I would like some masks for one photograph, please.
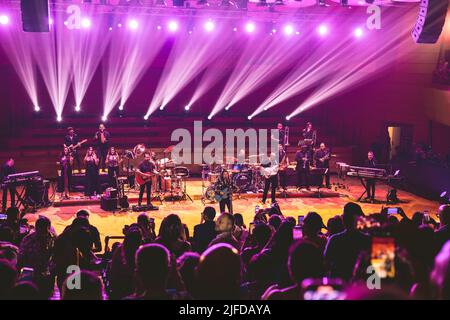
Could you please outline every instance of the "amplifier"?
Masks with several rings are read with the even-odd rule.
[[[108,198],[104,196],[102,196],[101,199],[101,209],[105,211],[114,211],[118,209],[117,205],[118,201],[118,199],[116,198]]]
[[[118,193],[117,189],[109,187],[105,191],[105,197],[109,199],[118,198]]]

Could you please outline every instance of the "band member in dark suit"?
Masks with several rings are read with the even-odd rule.
[[[67,147],[64,147],[64,149],[59,159],[59,163],[61,172],[61,193],[62,191],[61,197],[64,198],[68,199],[69,197],[69,192],[71,188],[72,182],[72,174],[73,162],[73,158],[71,153]]]
[[[137,172],[139,174],[157,174],[156,170],[156,166],[152,159],[151,158],[151,154],[147,152],[146,151],[144,160],[142,161],[138,167]],[[142,202],[144,191],[146,191],[147,203],[148,206],[152,205],[151,204],[151,194],[152,180],[150,177],[145,183],[140,186],[140,190],[138,204],[140,207]]]
[[[295,159],[297,163],[296,165],[297,179],[297,187],[300,188],[304,185],[308,190],[310,189],[309,184],[309,169],[311,161],[311,154],[309,150],[307,145],[302,145],[300,150],[296,153],[296,155]]]
[[[285,145],[285,139],[286,131],[284,128],[282,123],[278,123],[277,126],[278,134],[278,138],[272,135],[271,137],[272,141],[274,141],[278,142],[278,144],[283,146],[284,149]]]
[[[101,169],[105,170],[105,164],[108,151],[110,137],[110,133],[105,129],[105,125],[103,123],[99,125],[99,130],[95,133],[94,138],[95,141],[97,145],[97,155],[99,156],[100,160],[100,165]]]
[[[302,131],[302,140],[299,141],[299,146],[306,145],[308,148],[311,152],[316,145],[317,139],[317,132],[313,127],[312,123],[308,122],[305,127]]]
[[[326,173],[324,175],[326,186],[326,187],[330,189],[331,187],[330,182],[329,163],[331,156],[330,150],[326,147],[325,143],[321,142],[319,149],[315,151],[314,157],[315,163],[317,168],[323,168],[327,169]]]
[[[279,171],[278,176],[279,174],[279,183],[280,187],[285,191],[287,187],[287,183],[286,178],[287,178],[286,173],[287,167],[289,163],[288,161],[287,154],[282,145],[280,143],[279,145],[279,150],[278,157],[280,165]]]
[[[219,206],[220,212],[221,213],[225,212],[225,208],[227,208],[228,212],[229,213],[233,214],[232,201],[232,183],[230,175],[228,171],[227,170],[223,170],[218,179],[216,187],[216,192],[217,192],[222,196],[219,202]]]
[[[279,164],[275,154],[271,153],[270,157],[262,161],[261,166],[263,168],[262,173],[264,176],[265,185],[264,188],[262,200],[262,204],[265,204],[268,195],[269,187],[271,190],[271,200],[272,204],[276,203],[276,189],[278,186],[278,169]]]
[[[373,179],[367,178],[365,181],[366,187],[366,191],[367,195],[365,199],[373,202],[375,198],[376,180],[377,179]],[[377,164],[373,151],[369,151],[365,163],[365,167],[372,168],[376,168]]]
[[[86,170],[85,173],[86,182],[85,191],[85,196],[89,197],[94,196],[95,192],[98,192],[98,176],[99,178],[98,169],[99,160],[93,148],[94,147],[89,147],[84,160]]]
[[[116,182],[117,177],[118,179],[119,174],[119,170],[120,164],[122,160],[117,152],[114,147],[111,147],[106,158],[106,164],[108,168],[109,185],[115,188],[117,187]]]
[[[75,132],[73,127],[68,127],[67,130],[68,130],[68,134],[64,137],[64,146],[67,147],[73,147],[77,145],[80,141],[78,136]],[[74,149],[70,150],[74,159],[74,162],[76,162],[79,173],[81,169],[79,156],[77,150],[77,148],[72,148]]]
[[[0,176],[0,182],[4,182],[6,179],[8,175],[15,174],[16,170],[14,164],[14,160],[13,158],[9,158],[4,164],[1,169]],[[15,200],[16,188],[12,186],[8,188],[7,187],[3,188],[2,193],[2,212],[6,211],[7,205],[7,195],[9,191],[11,203],[10,205],[11,207],[15,207]]]

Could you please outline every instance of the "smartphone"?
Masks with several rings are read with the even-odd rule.
[[[22,281],[33,281],[34,269],[29,267],[23,267],[20,272],[19,276],[19,280]]]
[[[305,215],[300,215],[298,216],[297,225],[301,226],[303,224],[304,216]]]
[[[424,210],[423,213],[423,219],[422,223],[425,224],[429,224],[431,219],[430,220],[430,215],[428,210]]]
[[[0,214],[0,220],[7,220],[7,215],[5,214]]]
[[[389,215],[394,214],[398,214],[398,207],[389,207],[391,208],[387,208],[387,214]]]
[[[338,280],[324,278],[322,279],[307,279],[302,282],[302,286],[303,296],[304,300],[345,300],[344,286],[342,282]]]
[[[258,206],[257,204],[255,207],[255,214],[257,214],[259,212],[260,208],[259,204]]]
[[[253,234],[253,232],[255,225],[252,221],[249,225],[249,234]]]
[[[295,226],[293,229],[293,239],[296,240],[302,239],[302,230],[301,226]]]
[[[394,238],[388,237],[374,237],[372,241],[371,252],[371,264],[375,271],[378,276],[382,279],[390,279],[394,278],[396,273],[395,266],[395,242]]]

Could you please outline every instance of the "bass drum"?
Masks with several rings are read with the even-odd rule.
[[[233,178],[233,183],[236,188],[238,192],[245,192],[250,190],[251,188],[251,183],[252,181],[250,172],[244,172],[246,173],[242,173],[236,174]]]
[[[216,195],[215,188],[214,186],[211,186],[207,188],[204,195],[204,199],[205,199],[211,202],[216,202],[215,195]]]

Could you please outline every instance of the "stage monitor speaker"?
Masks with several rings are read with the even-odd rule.
[[[100,205],[102,210],[107,211],[115,211],[119,208],[117,206],[118,202],[118,199],[116,198],[107,198],[104,196],[102,196],[101,199],[101,203]]]
[[[49,32],[49,11],[48,0],[21,0],[21,9],[22,17],[23,31],[28,32]]]
[[[438,40],[444,26],[447,13],[447,11],[449,0],[421,0],[419,12],[417,20],[414,28],[412,34],[413,39],[417,43],[436,43]]]

